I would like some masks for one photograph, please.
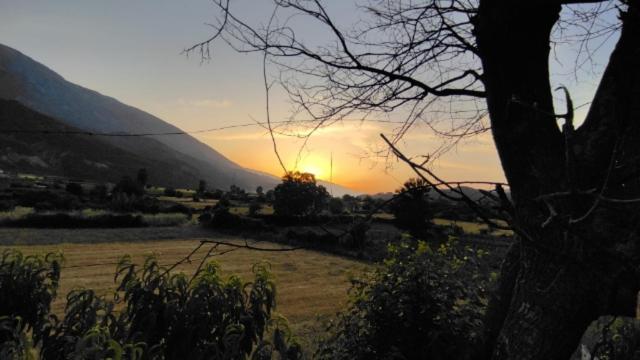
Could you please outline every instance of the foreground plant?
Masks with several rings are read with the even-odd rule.
[[[216,263],[203,264],[191,279],[182,273],[174,274],[171,269],[160,266],[155,258],[150,256],[140,268],[132,263],[130,257],[124,257],[117,266],[115,281],[119,284],[112,302],[96,295],[93,290],[76,290],[68,293],[64,318],[60,319],[50,313],[50,307],[59,279],[59,263],[48,257],[23,257],[19,252],[6,252],[0,264],[0,300],[23,293],[20,307],[9,302],[0,302],[0,355],[4,358],[22,359],[32,355],[31,342],[43,359],[93,358],[134,359],[247,359],[270,359],[277,353],[280,359],[299,359],[302,351],[289,332],[286,322],[279,318],[272,318],[275,301],[275,285],[265,264],[254,265],[254,281],[245,283],[234,275],[224,280]],[[119,314],[113,310],[116,306],[123,307]],[[271,341],[267,339],[267,334],[273,335]]]
[[[346,312],[340,315],[338,321],[330,326],[331,336],[324,341],[316,355],[322,359],[467,359],[482,341],[482,315],[486,305],[486,292],[490,277],[490,271],[481,265],[481,259],[488,253],[463,246],[453,240],[433,248],[422,242],[412,246],[406,244],[391,247],[389,256],[380,269],[367,279],[355,281],[352,290],[352,304]]]

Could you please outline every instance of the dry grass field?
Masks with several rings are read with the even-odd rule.
[[[213,258],[219,263],[224,274],[238,274],[246,281],[252,280],[251,267],[258,262],[265,261],[270,262],[277,286],[277,311],[288,319],[293,331],[300,337],[304,344],[309,345],[322,331],[322,321],[331,317],[346,304],[349,285],[349,277],[370,269],[370,265],[339,257],[312,251],[298,250],[291,252],[264,252],[240,249]],[[113,291],[115,264],[119,257],[129,253],[137,263],[143,262],[145,256],[155,254],[161,264],[170,265],[183,258],[199,244],[199,239],[195,239],[127,242],[107,242],[87,244],[69,243],[46,245],[12,245],[27,254],[61,251],[65,258],[58,298],[54,304],[54,311],[62,314],[65,304],[64,295],[71,289],[82,287],[95,289],[99,294],[106,295]],[[208,249],[204,247],[194,255],[192,263],[179,266],[177,270],[188,274],[193,272]],[[237,238],[219,236],[216,240],[238,242]],[[275,247],[279,245],[260,243],[255,246],[268,247]],[[0,249],[9,248],[1,245]]]

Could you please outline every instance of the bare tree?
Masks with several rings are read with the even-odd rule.
[[[266,26],[251,24],[234,11],[230,0],[213,0],[222,13],[215,35],[189,49],[208,57],[210,44],[221,39],[240,52],[261,52],[275,69],[278,82],[288,93],[298,116],[316,121],[311,131],[348,117],[368,118],[377,114],[394,112],[405,116],[405,124],[387,142],[393,152],[431,183],[455,189],[455,185],[441,181],[426,165],[402,155],[394,144],[415,124],[421,121],[451,143],[464,137],[491,130],[511,193],[510,200],[500,186],[494,196],[503,204],[501,212],[519,236],[504,262],[500,285],[488,308],[486,350],[480,357],[498,359],[566,359],[572,353],[587,325],[602,314],[632,315],[638,287],[637,267],[640,193],[640,121],[640,3],[636,0],[396,0],[373,0],[359,8],[365,14],[359,22],[345,30],[335,23],[327,6],[318,0],[273,0],[274,10]],[[575,64],[576,71],[591,60],[594,48],[614,35],[620,35],[586,118],[579,127],[574,124],[574,107],[565,88],[567,111],[559,116],[554,108],[549,63],[552,48],[559,44],[574,44],[578,49]],[[305,26],[313,23],[322,27],[331,40],[324,44],[310,44],[300,39]],[[460,193],[459,199],[477,207]],[[495,214],[483,214],[488,222]]]

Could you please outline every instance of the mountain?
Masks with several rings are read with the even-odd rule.
[[[39,126],[51,121],[54,127],[65,126],[78,130],[113,133],[163,133],[180,132],[180,129],[146,112],[122,103],[115,99],[67,81],[61,76],[45,66],[16,50],[0,44],[0,99],[17,101],[41,115]],[[269,189],[280,181],[276,177],[241,167],[211,148],[189,135],[133,137],[88,137],[77,134],[74,144],[79,145],[84,136],[83,146],[93,147],[88,142],[97,142],[106,156],[108,151],[118,150],[118,159],[131,162],[122,163],[119,168],[128,168],[144,163],[149,168],[163,169],[153,181],[158,184],[185,187],[195,187],[198,179],[204,179],[214,188],[227,189],[233,184],[252,191],[259,185]],[[48,148],[61,150],[66,138],[57,140],[61,143],[53,147],[52,141],[45,141]],[[347,189],[334,185],[335,193],[352,192]],[[20,112],[11,105],[7,115],[14,111]],[[68,151],[83,151],[81,146]],[[28,114],[23,108],[21,114]],[[1,142],[0,147],[9,143]]]
[[[122,103],[115,99],[69,82],[53,71],[16,50],[0,44],[0,98],[18,101],[36,111],[56,119],[65,124],[80,129],[94,132],[137,133],[155,133],[180,132],[180,129],[148,113]],[[213,149],[188,135],[173,135],[171,136],[137,137],[105,137],[103,141],[121,149],[147,159],[160,161],[179,160],[186,166],[197,169],[198,177],[205,179],[214,187],[226,189],[233,184],[249,189],[254,189],[259,185],[272,188],[278,181],[276,177],[253,173],[234,163]],[[180,171],[180,168],[173,168],[168,171]],[[192,187],[196,184],[182,184]]]
[[[176,159],[153,160],[133,154],[99,139],[78,134],[81,130],[67,125],[57,120],[32,110],[14,100],[0,100],[0,168],[7,171],[63,176],[74,178],[115,182],[125,175],[134,176],[140,168],[146,168],[151,178],[163,178],[163,185],[176,186],[183,184],[195,184],[199,179],[198,169],[189,166]],[[167,172],[166,168],[178,169],[181,171]],[[4,132],[10,128],[11,132]]]

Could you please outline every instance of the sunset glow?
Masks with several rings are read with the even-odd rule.
[[[309,173],[313,174],[317,180],[329,180],[330,174],[330,170],[326,169],[321,166],[317,164],[311,163],[307,163],[309,164],[305,164],[301,165],[299,170],[302,172]]]

